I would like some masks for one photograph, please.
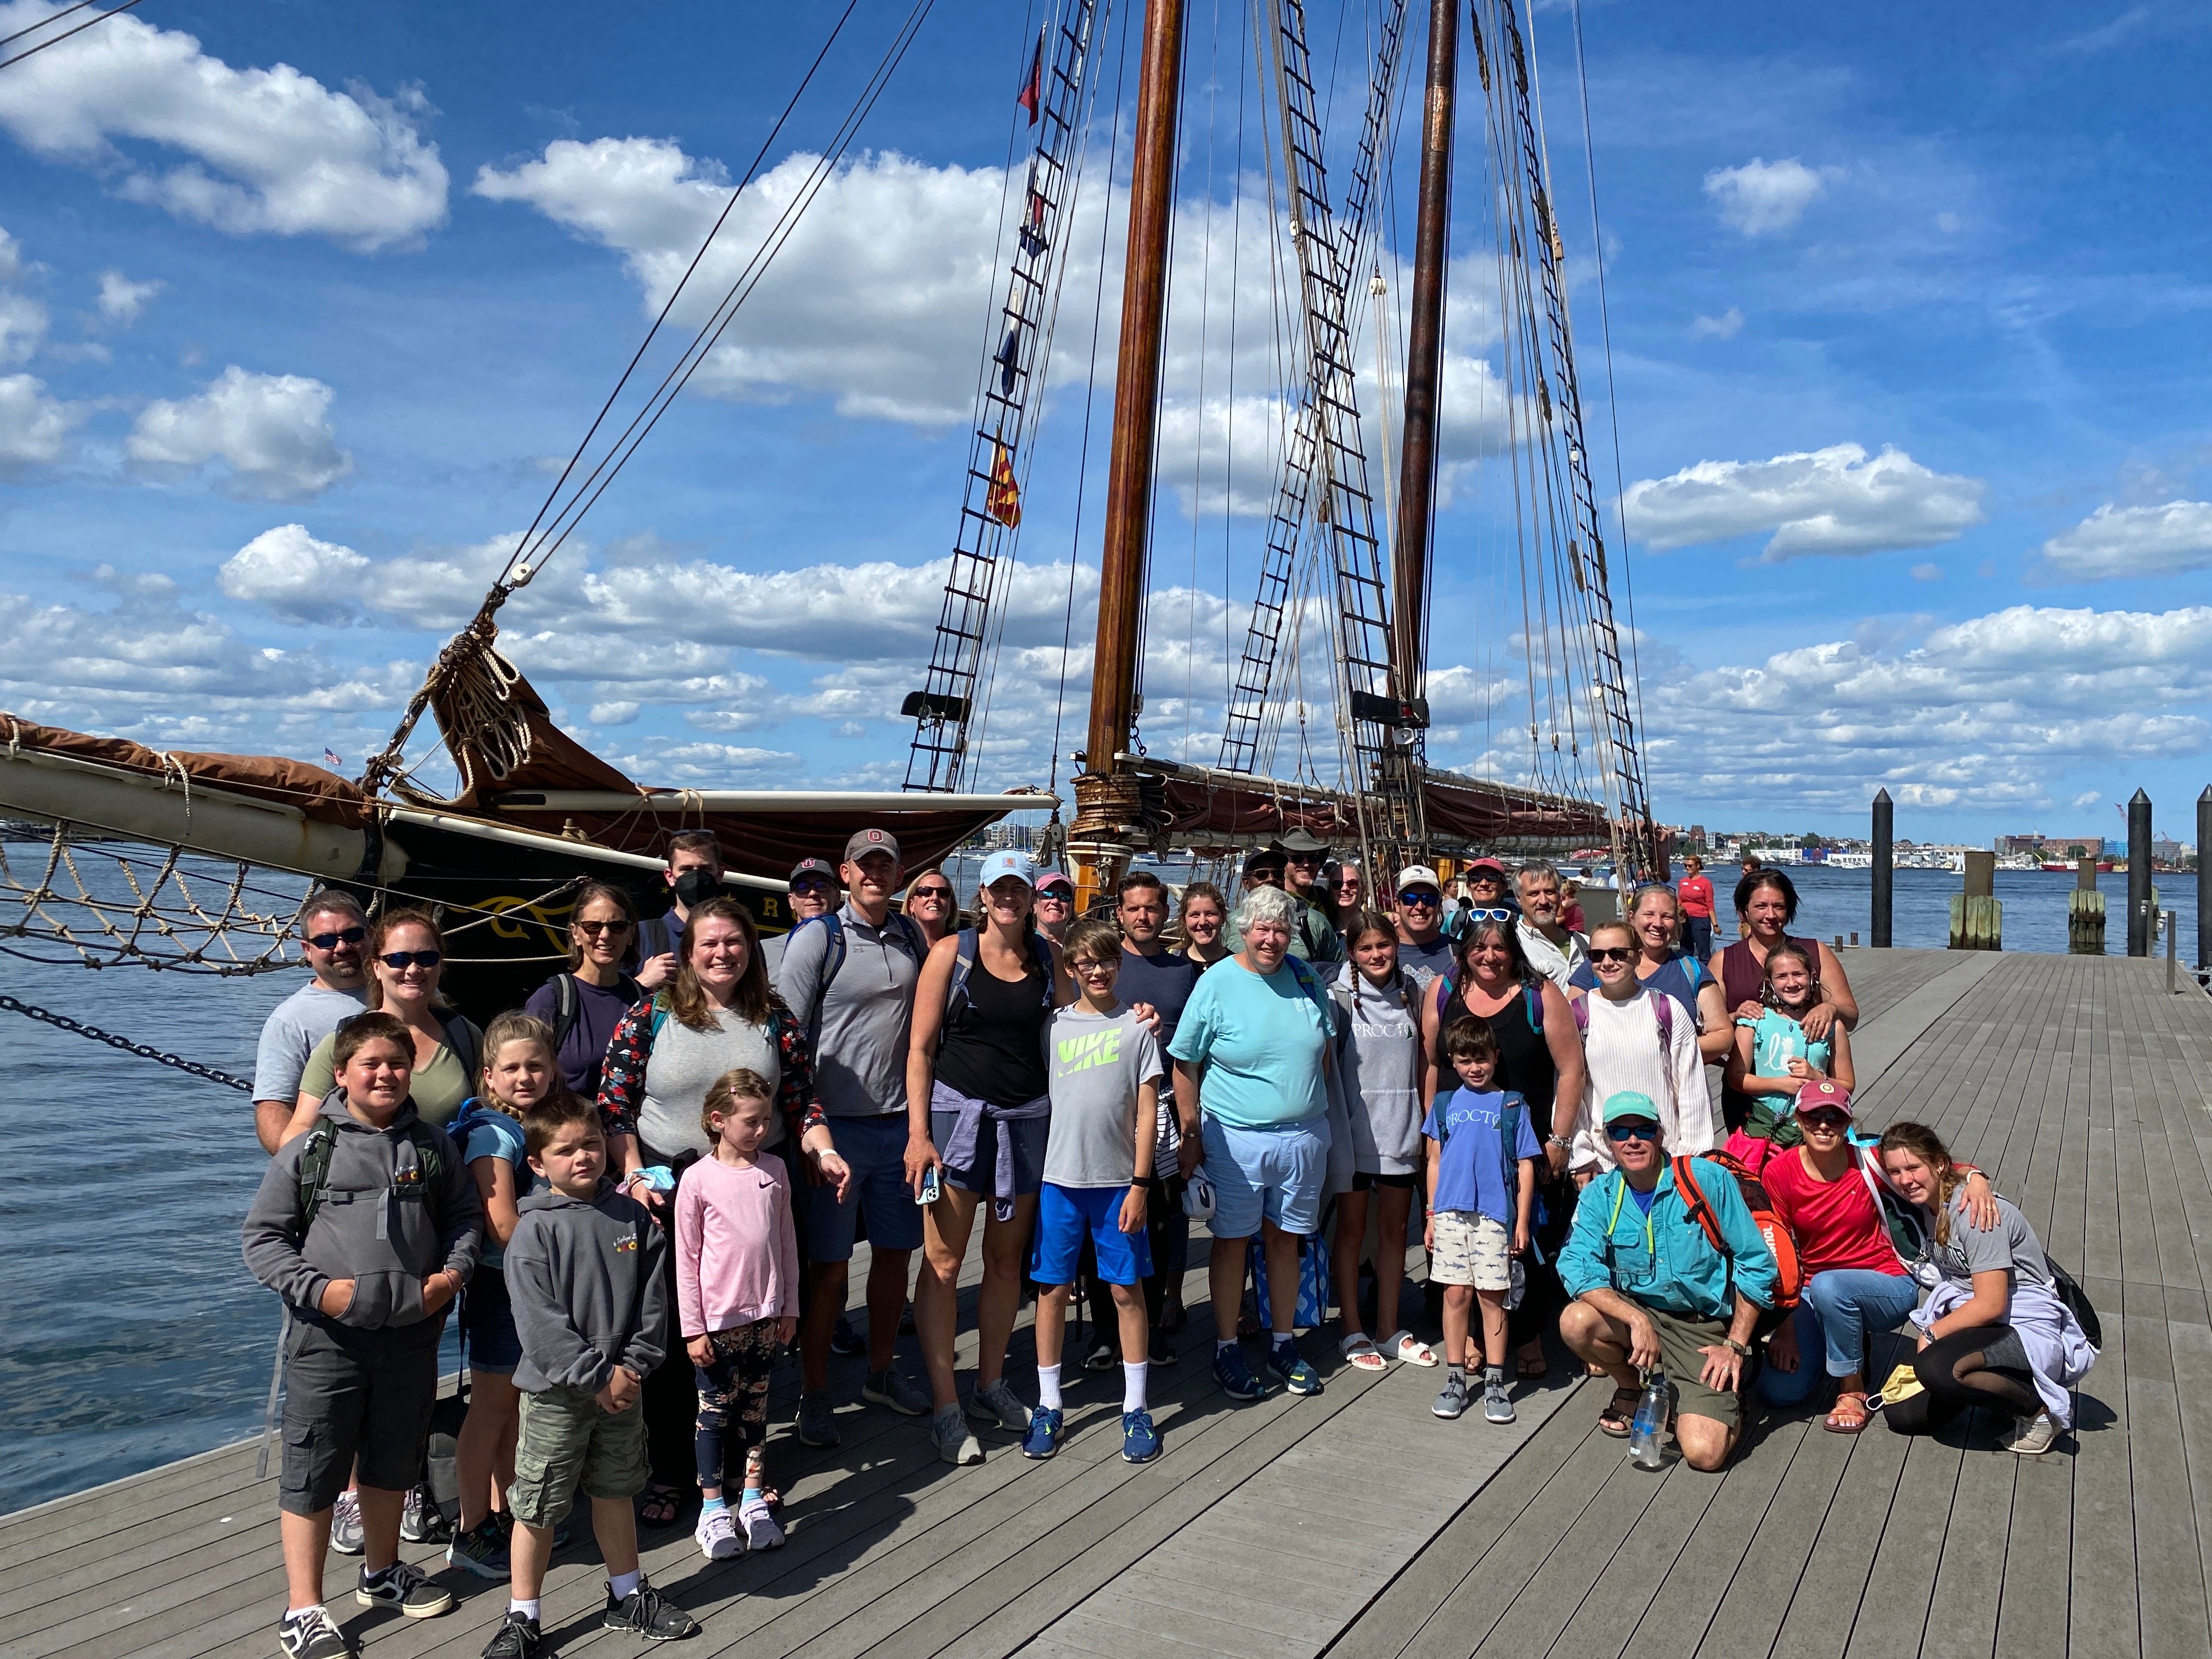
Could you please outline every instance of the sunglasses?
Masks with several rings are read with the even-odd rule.
[[[1509,908],[1502,906],[1487,908],[1477,907],[1468,911],[1468,921],[1486,921],[1504,922],[1513,920],[1515,913]]]
[[[1847,1127],[1850,1121],[1849,1115],[1833,1109],[1824,1108],[1812,1112],[1799,1111],[1797,1115],[1802,1124],[1808,1127],[1838,1132]]]
[[[1426,908],[1436,908],[1441,902],[1438,895],[1431,891],[1419,890],[1401,891],[1398,896],[1401,906]]]
[[[1605,1126],[1607,1139],[1617,1145],[1631,1141],[1657,1141],[1661,1133],[1657,1125],[1645,1121],[1626,1121]]]
[[[1072,889],[1054,886],[1038,890],[1036,896],[1040,902],[1051,902],[1072,904],[1073,896]]]
[[[1589,959],[1594,963],[1613,963],[1626,962],[1632,959],[1635,952],[1628,947],[1593,947],[1589,951]]]
[[[327,932],[307,936],[305,942],[315,949],[330,951],[341,943],[357,945],[365,940],[367,931],[365,927],[356,926],[335,932]]]
[[[909,897],[918,900],[950,901],[953,896],[951,887],[928,887],[912,890]]]
[[[390,952],[381,955],[378,959],[386,966],[398,972],[415,966],[426,969],[437,967],[442,959],[442,951],[436,950]]]
[[[603,934],[628,933],[634,924],[625,919],[607,921],[578,921],[572,922],[572,927],[577,931],[592,937],[598,937]]]
[[[803,892],[828,892],[835,890],[835,884],[823,878],[809,876],[789,884],[789,890],[795,893]]]

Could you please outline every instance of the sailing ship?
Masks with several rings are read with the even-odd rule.
[[[234,926],[281,935],[286,917],[240,902],[250,869],[349,888],[374,907],[424,902],[461,939],[450,992],[474,1011],[511,1006],[566,956],[565,917],[583,881],[610,880],[657,912],[667,838],[680,829],[714,834],[734,892],[771,933],[788,925],[785,872],[867,823],[894,830],[911,871],[935,863],[1009,812],[1049,810],[1048,848],[1068,858],[1087,903],[1137,856],[1223,857],[1301,827],[1350,848],[1379,872],[1443,856],[1604,843],[1624,879],[1667,870],[1637,738],[1634,685],[1613,611],[1607,538],[1590,471],[1558,213],[1538,117],[1528,0],[1472,0],[1468,20],[1484,108],[1491,216],[1498,234],[1500,342],[1525,618],[1516,647],[1528,670],[1528,751],[1514,778],[1480,777],[1431,766],[1426,750],[1447,279],[1462,34],[1457,0],[1431,0],[1412,283],[1401,374],[1395,501],[1375,500],[1355,360],[1366,293],[1378,357],[1386,350],[1376,207],[1403,91],[1407,0],[1368,0],[1366,94],[1340,201],[1323,160],[1332,143],[1309,49],[1305,0],[1258,0],[1255,15],[1280,162],[1297,339],[1285,441],[1255,597],[1212,764],[1153,757],[1143,743],[1139,653],[1152,520],[1186,15],[1184,0],[1145,0],[1127,188],[1127,228],[1087,732],[1063,823],[1055,754],[1048,787],[974,788],[1031,447],[1098,85],[1110,0],[1054,0],[1025,60],[1014,120],[1030,129],[1016,228],[993,281],[1005,299],[977,393],[958,527],[926,682],[899,711],[915,721],[905,787],[894,793],[698,791],[642,786],[568,737],[497,643],[499,609],[553,556],[714,344],[750,287],[735,286],[625,430],[614,434],[607,404],[476,614],[440,653],[386,747],[356,780],[286,757],[166,752],[0,714],[0,812],[55,826],[42,871],[0,873],[18,904],[0,937],[64,945],[58,959],[134,961],[192,971],[256,971],[283,957],[216,947]],[[1307,758],[1276,776],[1304,612],[1324,610],[1339,777],[1326,784]],[[58,884],[75,838],[125,838],[153,850],[124,897]],[[197,856],[238,869],[225,907],[162,896]],[[407,747],[428,714],[457,786],[433,790]],[[739,282],[753,281],[789,230],[781,220]]]

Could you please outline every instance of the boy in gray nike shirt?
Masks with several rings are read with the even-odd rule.
[[[1120,927],[1106,917],[1087,917],[1072,926],[1064,948],[1079,994],[1076,1002],[1057,1012],[1047,1030],[1051,1116],[1030,1273],[1040,1289],[1036,1331],[1040,1396],[1023,1449],[1031,1458],[1050,1457],[1056,1449],[1062,1425],[1060,1365],[1066,1317],[1084,1242],[1095,1243],[1099,1276],[1110,1288],[1117,1315],[1125,1378],[1123,1457],[1139,1463],[1157,1455],[1160,1446],[1146,1404],[1150,1333],[1141,1283],[1152,1272],[1146,1215],[1156,1143],[1158,1095],[1164,1068],[1154,1035],[1114,994],[1122,957]]]

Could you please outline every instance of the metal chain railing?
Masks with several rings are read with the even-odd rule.
[[[143,1044],[58,1013],[22,1001],[9,995],[0,994],[0,1010],[14,1012],[71,1033],[85,1036],[141,1058],[149,1060],[242,1092],[251,1092],[250,1082],[196,1061]]]

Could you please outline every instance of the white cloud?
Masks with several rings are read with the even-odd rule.
[[[126,327],[135,324],[147,305],[166,288],[166,283],[155,278],[135,283],[116,270],[103,270],[99,278],[98,306],[103,316]]]
[[[131,461],[152,471],[191,471],[219,459],[228,465],[223,492],[244,498],[301,501],[319,495],[352,470],[352,456],[338,447],[328,416],[332,390],[319,380],[301,376],[255,374],[232,365],[199,395],[179,401],[156,400],[142,412],[125,447]]]
[[[2175,499],[2161,505],[2124,507],[2106,503],[2076,526],[2044,543],[2041,552],[2045,573],[2087,580],[2173,574],[2212,567],[2212,503]]]
[[[841,164],[801,218],[775,261],[692,384],[695,389],[726,397],[777,402],[796,392],[831,396],[841,413],[935,428],[969,413],[1005,187],[998,169],[936,168],[891,152]],[[489,199],[526,203],[581,236],[618,252],[657,314],[726,201],[732,186],[717,162],[693,159],[668,140],[602,138],[590,143],[557,139],[537,159],[509,170],[483,167],[471,189]],[[678,325],[702,323],[803,186],[817,158],[799,153],[760,175],[739,201],[672,314]]]
[[[81,416],[77,410],[46,395],[44,382],[28,374],[0,375],[0,477],[14,476],[31,468],[52,465],[64,459],[70,450],[70,429]]]
[[[1915,581],[1931,582],[1942,580],[1945,573],[1942,566],[1930,562],[1914,565],[1910,572]]]
[[[1863,446],[1849,443],[1757,462],[1704,461],[1662,479],[1638,481],[1627,488],[1623,501],[1632,535],[1657,550],[1724,540],[1764,530],[1774,531],[1761,556],[1768,562],[1814,555],[1857,555],[1927,546],[1953,539],[1982,519],[1980,479],[1937,473],[1892,447],[1869,460]]]
[[[2072,807],[2078,810],[2087,808],[2096,804],[2102,799],[2100,792],[2094,790],[2089,790],[2074,797],[2069,803]]]
[[[1645,687],[1654,766],[1662,799],[1749,805],[1772,801],[1778,791],[1808,809],[1858,810],[1878,782],[1901,801],[1926,806],[2050,805],[2052,775],[2070,765],[2201,754],[2212,741],[2212,606],[2138,613],[2018,606],[1929,630],[1919,640],[1890,647],[1840,640],[1778,653],[1756,665],[1670,673]]]
[[[1770,163],[1756,157],[1741,167],[1715,169],[1704,177],[1704,191],[1717,204],[1722,220],[1749,238],[1792,228],[1831,179],[1840,176],[1840,168],[1812,169],[1794,157]]]
[[[593,703],[589,709],[589,720],[594,726],[609,727],[623,726],[635,722],[642,706],[636,701],[624,700]]]
[[[10,289],[0,289],[0,364],[13,364],[27,361],[37,350],[46,332],[49,318],[45,307],[29,296]]]
[[[287,64],[240,70],[203,52],[195,37],[125,15],[16,65],[0,82],[0,125],[34,154],[99,169],[121,196],[230,234],[319,234],[366,250],[411,240],[445,220],[447,177],[434,145],[422,139],[418,125],[428,112],[418,91],[386,100],[361,88],[342,94]],[[0,5],[0,33],[27,27],[51,9],[42,0]],[[182,156],[173,163],[135,152],[144,147]]]
[[[21,273],[21,264],[20,243],[3,228],[0,228],[0,281],[10,281]]]
[[[316,539],[299,523],[273,527],[253,538],[220,567],[218,576],[222,592],[234,600],[263,605],[282,617],[308,622],[338,622],[356,615],[362,605],[371,562],[352,549]]]
[[[1733,338],[1742,328],[1746,319],[1740,308],[1732,306],[1718,316],[1698,315],[1694,318],[1691,331],[1692,338],[1713,337],[1723,339]]]

